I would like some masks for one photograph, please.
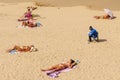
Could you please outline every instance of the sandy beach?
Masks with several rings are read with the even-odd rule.
[[[81,6],[86,6],[88,8],[98,10],[103,10],[104,8],[108,8],[114,10],[120,10],[119,0],[102,0],[104,1],[98,0],[60,0],[62,1],[54,0],[24,0],[26,1],[20,0],[11,0],[13,1],[9,0],[0,0],[0,2],[5,3],[17,3],[22,2],[22,3],[30,1],[28,2],[37,2],[51,6],[58,7],[70,7],[79,6],[83,5]]]
[[[33,2],[24,2],[19,0],[19,4],[16,0],[10,1],[7,0],[5,1],[0,0],[0,46],[1,44],[0,53],[0,79],[3,80],[52,80],[54,79],[47,76],[42,72],[41,73],[41,69],[50,67],[51,66],[65,61],[71,59],[75,59],[80,60],[80,62],[75,69],[72,70],[68,72],[62,73],[54,80],[119,80],[120,78],[119,73],[120,75],[120,57],[119,59],[120,53],[120,36],[119,38],[120,30],[120,10],[118,6],[115,7],[114,5],[118,5],[119,0],[114,0],[113,6],[108,6],[113,12],[113,13],[116,17],[115,19],[111,20],[105,20],[101,19],[97,20],[93,18],[93,16],[98,15],[103,15],[104,13],[102,10],[103,6],[93,8],[89,9],[91,4],[89,1],[81,0],[81,3],[79,5],[79,0],[74,1],[76,2],[71,2],[72,0],[63,2],[51,0],[51,2],[47,0],[43,3],[54,5],[54,7],[49,6],[45,7],[45,6],[42,7],[38,6],[38,7],[33,13],[38,15],[41,16],[37,18],[37,21],[41,22],[43,26],[42,27],[32,28],[18,28],[18,27],[21,23],[16,20],[23,15],[26,10],[26,7],[31,6],[35,6]],[[31,52],[15,54],[10,54],[5,51],[10,48],[11,48],[15,45],[31,45],[31,44],[38,48],[38,52]],[[94,27],[99,33],[100,42],[93,42],[89,44],[87,43],[88,37],[89,27],[90,25]],[[111,5],[112,0],[110,0],[111,2],[106,5]],[[85,5],[87,6],[82,6]]]

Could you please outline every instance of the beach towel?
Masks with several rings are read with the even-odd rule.
[[[36,14],[32,14],[32,17],[40,17],[40,16]]]
[[[15,50],[12,50],[8,52],[11,54],[15,54],[19,53],[19,52]]]
[[[42,25],[40,22],[36,22],[38,28],[39,27]]]

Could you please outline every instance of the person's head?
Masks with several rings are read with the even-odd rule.
[[[38,50],[37,48],[33,48],[32,51],[33,52],[39,51]]]
[[[90,25],[89,30],[93,30],[93,27],[91,26]]]
[[[26,9],[29,11],[30,11],[30,8]]]
[[[35,52],[39,50],[33,46],[35,45],[30,45],[31,49],[30,51],[33,52]]]
[[[70,59],[70,62],[71,64],[75,62],[73,59]]]

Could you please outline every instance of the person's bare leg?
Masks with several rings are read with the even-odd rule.
[[[89,42],[92,42],[92,38],[93,37],[89,36]]]
[[[47,73],[48,75],[57,71],[63,70],[65,68],[61,67],[59,67],[57,68],[52,70],[51,72]]]
[[[99,37],[97,35],[97,40],[95,41],[99,42]]]
[[[15,45],[12,49],[8,49],[7,52],[10,52],[12,50],[16,50],[17,47],[19,47]]]
[[[93,16],[95,17],[93,18],[100,19],[100,16]]]
[[[47,69],[41,69],[41,71],[48,71],[56,69],[58,66],[59,65],[56,65]]]
[[[103,19],[109,19],[111,17],[107,14],[106,13],[103,17]]]
[[[32,11],[33,10],[37,9],[37,7],[32,7]]]
[[[24,20],[22,23],[22,26],[25,26],[26,22]]]

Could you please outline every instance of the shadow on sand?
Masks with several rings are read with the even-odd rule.
[[[118,18],[116,16],[112,16],[114,17],[112,19]]]
[[[99,42],[106,42],[108,40],[104,39],[99,39],[98,43]]]

